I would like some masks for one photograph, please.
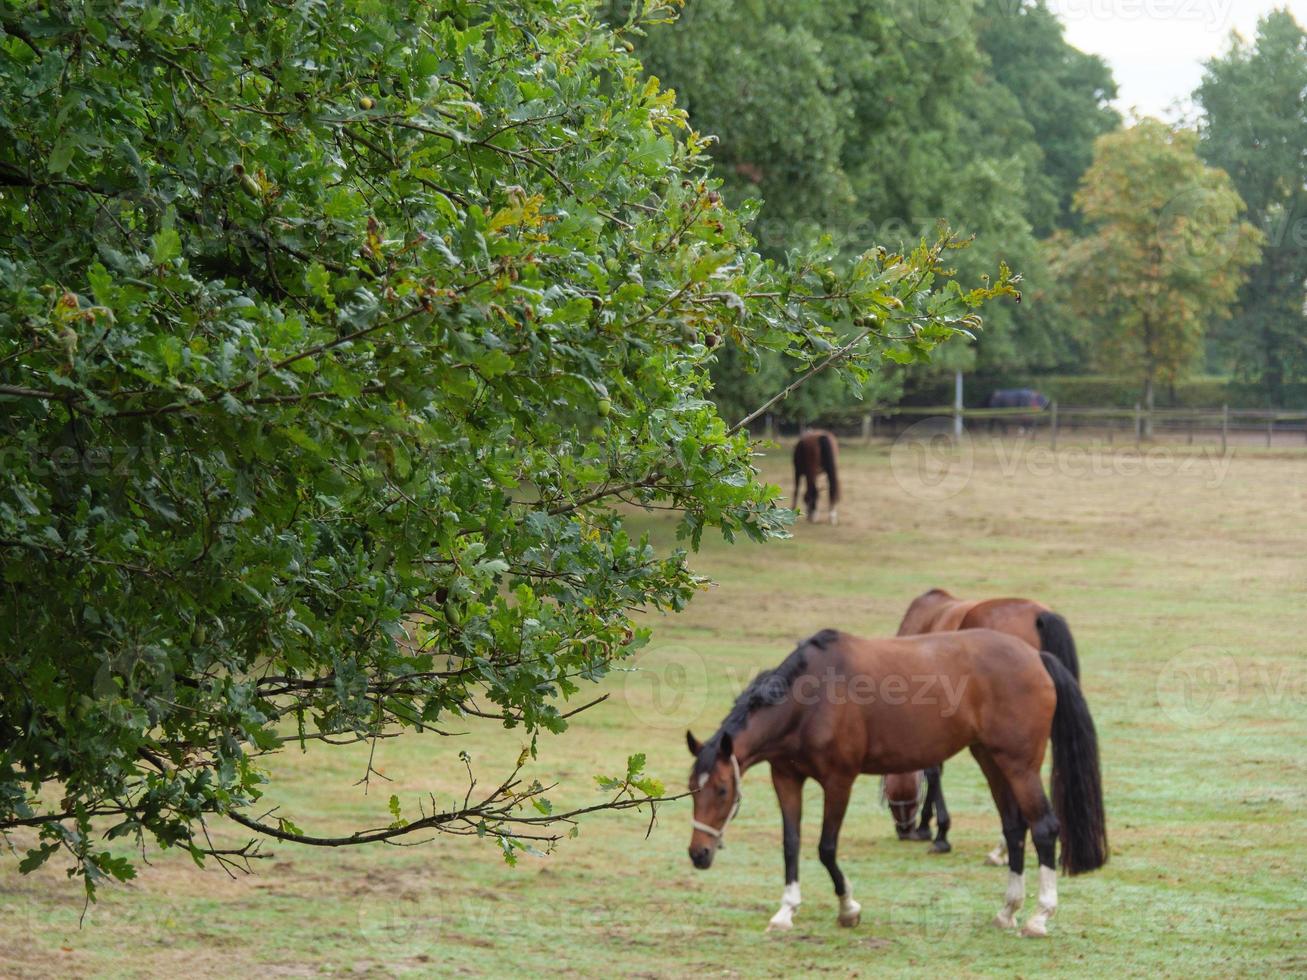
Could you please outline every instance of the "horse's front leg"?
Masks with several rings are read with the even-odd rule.
[[[935,815],[937,826],[937,833],[931,849],[936,853],[946,853],[951,851],[951,846],[947,840],[947,835],[951,827],[951,820],[942,791],[942,765],[926,770],[926,776],[929,788],[928,795],[933,793],[935,805]]]
[[[923,770],[922,775],[926,784],[926,788],[922,802],[918,826],[909,833],[909,839],[923,841],[931,839],[930,824],[934,816],[935,804],[939,789],[939,779],[940,767],[934,767],[929,769]]]
[[[861,906],[852,898],[851,887],[839,868],[836,859],[838,839],[850,796],[853,778],[833,777],[822,785],[825,792],[822,832],[819,847],[819,857],[831,876],[840,907],[838,919],[840,925],[848,927],[856,926],[860,920]]]
[[[800,826],[803,780],[802,776],[773,764],[771,768],[773,782],[782,814],[785,885],[779,909],[769,922],[768,931],[792,929],[794,915],[800,904],[799,867]]]

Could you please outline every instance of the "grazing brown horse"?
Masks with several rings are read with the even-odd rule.
[[[1100,868],[1108,858],[1096,735],[1090,713],[1075,678],[1060,661],[1007,634],[978,629],[871,641],[826,629],[800,644],[776,669],[761,673],[739,697],[717,732],[703,744],[687,731],[687,743],[695,760],[689,779],[694,805],[689,855],[696,868],[708,869],[740,804],[743,776],[755,764],[767,761],[782,813],[785,882],[781,905],[768,928],[789,929],[800,900],[798,877],[799,829],[804,781],[814,779],[826,797],[818,853],[834,884],[841,926],[857,925],[861,910],[836,860],[838,838],[853,784],[858,775],[913,772],[937,765],[968,747],[988,779],[1009,848],[1009,885],[995,924],[1010,929],[1024,900],[1024,843],[1030,828],[1040,865],[1038,909],[1025,923],[1024,935],[1044,935],[1057,905],[1055,850],[1060,836],[1062,869],[1072,875]],[[1040,769],[1051,734],[1053,752],[1052,805],[1042,787]]]
[[[1079,666],[1075,643],[1066,620],[1043,604],[1025,598],[1003,598],[984,600],[962,600],[937,587],[917,597],[910,605],[898,629],[899,636],[977,628],[989,628],[1018,637],[1037,649],[1051,652],[1079,680]],[[938,830],[933,846],[935,853],[951,851],[947,836],[951,823],[942,792],[942,766],[929,768],[923,775],[927,785],[919,827],[905,826],[915,813],[915,804],[919,797],[919,779],[916,773],[898,774],[886,777],[884,796],[890,807],[900,839],[929,840],[931,816],[936,817]],[[1001,842],[986,858],[987,863],[997,866],[1005,863],[1005,843]]]
[[[801,479],[806,479],[807,483],[804,498],[806,516],[811,523],[816,520],[819,498],[818,478],[822,471],[826,473],[829,499],[829,517],[831,525],[838,524],[837,506],[839,501],[839,485],[837,471],[838,444],[834,435],[824,430],[808,429],[796,442],[793,455],[795,485],[790,509],[797,509]]]

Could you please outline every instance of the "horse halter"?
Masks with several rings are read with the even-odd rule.
[[[742,794],[741,773],[737,758],[733,753],[730,758],[732,767],[735,795],[735,800],[731,811],[720,829],[716,828],[692,818],[692,827],[711,836],[717,840],[719,848],[724,848],[724,832],[727,826],[737,815],[742,803]]]
[[[916,825],[916,816],[920,811],[928,790],[926,778],[919,779],[917,798],[913,803],[890,801],[887,796],[886,785],[886,777],[882,775],[880,781],[880,802],[890,809],[892,818],[897,830],[904,832],[912,830]],[[914,813],[908,821],[900,821],[896,807],[910,806],[914,806]]]

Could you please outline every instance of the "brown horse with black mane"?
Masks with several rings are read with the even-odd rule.
[[[837,470],[838,445],[834,435],[824,430],[810,429],[799,437],[794,447],[793,458],[795,483],[791,507],[796,510],[801,482],[805,478],[807,483],[804,499],[807,519],[811,522],[816,520],[819,498],[818,478],[823,471],[826,475],[829,500],[829,519],[832,526],[838,523],[839,484]]]
[[[917,597],[910,605],[898,629],[899,636],[978,628],[989,628],[1018,637],[1037,649],[1049,651],[1079,680],[1080,672],[1075,642],[1065,619],[1041,603],[1026,598],[1000,598],[984,600],[963,600],[942,589],[935,588]],[[890,775],[885,778],[883,794],[893,816],[899,839],[929,840],[932,815],[936,818],[938,831],[933,846],[935,853],[951,851],[947,836],[951,823],[942,792],[942,769],[941,765],[925,771]],[[997,866],[1005,862],[1005,843],[1001,842],[987,857],[987,863]],[[919,799],[921,808],[921,823],[914,827],[913,822]],[[922,801],[921,784],[924,776],[926,787]]]
[[[824,788],[825,805],[818,853],[834,884],[841,926],[857,925],[861,910],[836,860],[837,842],[853,784],[858,775],[912,772],[937,765],[968,747],[988,779],[1009,848],[1010,884],[995,924],[1010,929],[1024,900],[1024,843],[1030,828],[1040,865],[1038,910],[1025,922],[1024,935],[1044,935],[1057,905],[1055,850],[1060,835],[1062,868],[1070,875],[1097,869],[1108,859],[1096,736],[1092,719],[1075,678],[1060,661],[1009,635],[978,629],[871,641],[826,629],[801,644],[775,669],[760,674],[739,697],[718,731],[703,744],[686,732],[694,762],[689,783],[695,801],[689,854],[696,868],[710,868],[728,824],[740,807],[743,775],[755,764],[768,761],[782,814],[786,882],[781,903],[768,928],[789,929],[800,900],[798,877],[799,831],[803,784],[812,778]],[[1043,789],[1039,772],[1051,734],[1053,752],[1052,805]]]

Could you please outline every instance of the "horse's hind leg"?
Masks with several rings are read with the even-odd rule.
[[[1024,902],[1024,850],[1027,822],[1007,777],[986,749],[976,746],[971,750],[987,779],[1000,817],[1008,852],[1009,879],[1003,907],[995,917],[994,925],[1005,929],[1017,927],[1016,917]]]
[[[861,905],[852,899],[851,888],[837,865],[836,854],[839,834],[848,804],[853,780],[845,777],[834,777],[822,786],[825,792],[822,832],[819,847],[819,858],[830,874],[840,906],[838,921],[841,926],[851,927],[859,924]]]
[[[1008,854],[1006,842],[1004,838],[1000,837],[1000,839],[994,848],[986,855],[984,863],[990,866],[1000,867],[1007,864]]]
[[[1039,864],[1039,886],[1038,909],[1027,921],[1022,931],[1023,936],[1043,937],[1047,935],[1047,922],[1055,913],[1057,906],[1057,886],[1055,852],[1060,829],[1058,820],[1043,788],[1038,765],[1010,777],[1012,790],[1025,820],[1029,822]]]

